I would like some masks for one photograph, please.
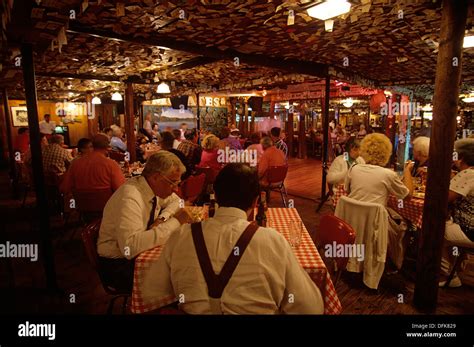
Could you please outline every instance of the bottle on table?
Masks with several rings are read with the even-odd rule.
[[[214,216],[216,208],[216,204],[215,195],[216,194],[212,193],[210,195],[210,201],[208,214],[211,219]]]
[[[266,227],[267,221],[266,213],[267,209],[266,200],[266,193],[261,191],[260,195],[258,209],[257,214],[255,220],[256,220],[258,225],[261,226]]]

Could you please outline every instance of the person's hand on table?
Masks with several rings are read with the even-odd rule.
[[[193,219],[190,213],[186,209],[182,208],[181,207],[174,215],[174,216],[178,221],[181,224],[188,224],[193,222]]]

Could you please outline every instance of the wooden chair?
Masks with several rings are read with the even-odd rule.
[[[103,281],[103,277],[101,274],[99,263],[99,257],[97,251],[97,242],[101,223],[101,219],[98,219],[86,226],[83,230],[81,234],[82,239],[88,259],[92,266],[99,276],[102,285],[106,293],[112,296],[107,309],[107,314],[111,314],[113,310],[114,304],[118,298],[123,297],[122,313],[125,313],[127,303],[130,293],[123,293],[108,285]]]
[[[186,201],[193,203],[199,196],[202,192],[205,184],[206,176],[204,173],[202,173],[196,176],[190,176],[182,183],[181,188],[182,198]]]
[[[323,215],[320,220],[320,226],[318,235],[319,237],[319,247],[321,250],[320,254],[324,254],[324,251],[327,244],[333,247],[334,242],[338,245],[354,244],[355,240],[355,231],[350,225],[341,219],[333,215]],[[334,268],[334,272],[336,276],[334,282],[335,287],[342,273],[345,269],[349,258],[339,257],[333,257],[331,258]]]
[[[288,170],[288,165],[284,165],[282,166],[269,166],[267,173],[268,186],[262,187],[267,193],[267,201],[269,201],[269,194],[271,190],[278,190],[281,195],[282,201],[285,207],[287,207],[287,193],[286,189],[284,185],[284,181],[286,178]]]
[[[107,202],[113,193],[111,189],[99,189],[101,190],[83,191],[77,191],[73,192],[73,196],[76,204],[76,208],[85,222],[89,223],[98,218],[102,218],[103,210]]]

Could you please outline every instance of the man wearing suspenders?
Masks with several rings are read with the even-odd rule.
[[[319,289],[300,265],[286,239],[274,229],[259,227],[247,220],[256,203],[259,192],[257,173],[246,164],[228,164],[218,175],[214,185],[218,207],[213,218],[191,225],[184,225],[170,237],[158,261],[158,269],[151,285],[158,299],[166,297],[175,296],[181,310],[190,314],[276,314],[280,313],[305,314],[322,314],[324,310],[324,303]]]

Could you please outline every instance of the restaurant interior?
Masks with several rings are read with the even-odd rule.
[[[474,137],[474,2],[470,0],[252,0],[242,1],[220,0],[121,1],[103,0],[1,0],[0,7],[2,22],[0,44],[0,143],[2,148],[0,178],[0,312],[8,314],[64,313],[73,314],[147,314],[216,313],[212,308],[199,310],[199,304],[182,300],[178,291],[170,301],[158,296],[160,266],[171,259],[172,247],[163,241],[144,248],[134,259],[133,289],[123,291],[108,285],[97,259],[104,256],[97,244],[113,216],[121,221],[123,188],[112,188],[105,199],[91,189],[84,201],[80,191],[63,188],[73,178],[72,168],[89,157],[81,147],[85,142],[96,148],[100,134],[112,133],[107,158],[120,172],[123,187],[148,178],[147,165],[166,151],[184,153],[186,171],[176,185],[167,178],[179,202],[179,215],[170,218],[180,222],[180,234],[193,223],[211,227],[213,216],[231,207],[218,207],[226,188],[220,187],[236,156],[217,162],[218,168],[203,163],[212,136],[218,142],[211,151],[246,150],[251,159],[251,148],[263,147],[256,163],[260,184],[249,220],[276,230],[304,271],[324,304],[319,313],[338,315],[469,315],[474,313],[474,243],[472,239],[474,188],[471,161]],[[356,173],[366,166],[382,170],[396,184],[365,180],[366,192],[377,186],[389,187],[383,204],[371,200],[357,204]],[[459,243],[447,239],[447,225],[458,224],[450,193],[469,205],[470,216],[459,221],[465,240]],[[241,309],[222,304],[226,297],[232,304],[232,277],[220,300],[223,313],[260,314],[258,295]],[[47,171],[48,147],[58,145],[69,159],[61,173]],[[366,157],[382,144],[390,143],[388,161],[377,165]],[[12,254],[15,245],[37,246],[36,260]],[[419,136],[427,140],[424,166],[418,161],[414,144]],[[445,247],[459,251],[443,277]],[[276,311],[300,314],[319,312],[312,306],[293,311],[280,303]],[[337,182],[330,178],[339,158],[346,172]],[[202,154],[193,165],[184,144],[199,148]],[[463,173],[466,195],[454,190],[453,180]],[[257,262],[248,283],[260,282]],[[365,163],[349,157],[352,150],[358,148]],[[179,284],[179,272],[172,267],[170,282]],[[199,273],[201,258],[192,256]],[[284,158],[284,164],[272,164],[277,156]],[[172,134],[173,150],[164,142]],[[405,172],[414,165],[417,177]],[[365,253],[365,260],[357,257],[356,249]],[[227,254],[213,266],[223,266]],[[183,213],[193,222],[181,223]],[[268,171],[261,173],[264,156]],[[460,169],[452,163],[460,161],[466,165]],[[114,138],[126,147],[115,147]],[[460,142],[468,152],[457,150]],[[236,183],[233,189],[246,194]]]

